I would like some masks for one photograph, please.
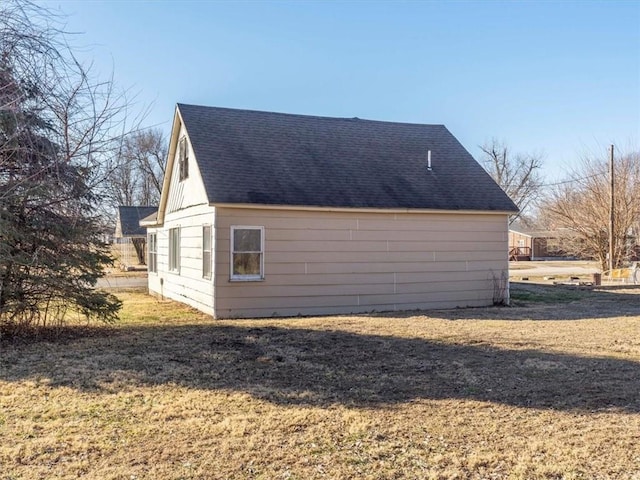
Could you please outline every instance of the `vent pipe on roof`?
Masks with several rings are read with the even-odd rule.
[[[427,170],[431,171],[432,170],[431,161],[431,150],[428,150],[427,155]]]

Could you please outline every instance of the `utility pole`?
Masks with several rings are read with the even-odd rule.
[[[614,190],[615,186],[614,181],[614,145],[611,145],[610,150],[610,207],[609,230],[609,267],[610,275],[614,267],[614,227],[615,217]]]

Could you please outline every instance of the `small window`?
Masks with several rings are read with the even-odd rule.
[[[525,247],[525,240],[523,239],[519,239],[518,242],[518,246],[521,247]]]
[[[175,272],[179,272],[180,266],[180,228],[173,228],[169,230],[169,271]]]
[[[231,226],[231,280],[262,280],[264,277],[264,227]]]
[[[182,137],[179,142],[179,176],[180,182],[188,178],[188,170],[189,162],[187,138]]]
[[[149,246],[148,249],[148,271],[151,273],[157,273],[157,233],[150,233],[148,241]]]
[[[211,249],[212,243],[212,231],[211,226],[203,226],[202,251],[202,258],[203,264],[202,268],[203,274],[203,278],[207,279],[211,279],[212,267],[212,253]]]

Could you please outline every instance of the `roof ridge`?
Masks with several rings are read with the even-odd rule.
[[[380,124],[397,125],[427,126],[432,127],[441,127],[446,128],[445,124],[435,123],[428,123],[408,122],[381,120],[371,119],[356,117],[339,117],[281,112],[261,110],[224,107],[203,105],[182,103],[177,103],[178,108],[182,106],[194,108],[214,110],[221,110],[233,112],[240,112],[253,113],[302,118],[326,120],[357,121],[376,123]]]

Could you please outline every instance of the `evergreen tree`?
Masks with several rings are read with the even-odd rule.
[[[105,321],[115,321],[121,302],[112,295],[94,288],[97,280],[112,261],[107,246],[101,240],[101,220],[95,213],[100,201],[98,194],[101,175],[101,159],[108,155],[110,129],[121,111],[113,102],[111,84],[91,83],[88,74],[65,47],[64,34],[39,21],[48,18],[40,8],[30,3],[6,2],[0,8],[0,156],[0,327],[16,325],[42,325],[52,321],[61,321],[68,310],[79,311],[88,317]]]

